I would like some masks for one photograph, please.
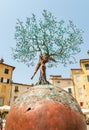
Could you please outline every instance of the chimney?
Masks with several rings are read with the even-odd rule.
[[[4,59],[2,57],[0,60],[0,63],[3,63],[4,61]]]

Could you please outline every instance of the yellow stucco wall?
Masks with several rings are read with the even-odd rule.
[[[6,105],[10,105],[14,103],[15,98],[18,97],[19,93],[20,94],[27,89],[29,89],[29,88],[33,86],[31,85],[24,84],[18,83],[13,83],[12,80],[13,71],[15,67],[9,65],[2,62],[1,61],[0,59],[0,106]],[[18,87],[18,91],[15,91],[15,87]],[[5,69],[9,70],[8,71],[8,73],[5,72]]]
[[[83,108],[89,108],[89,82],[87,78],[87,77],[89,74],[89,68],[86,70],[85,64],[89,64],[89,59],[84,59],[80,60],[80,67],[82,68],[78,69],[71,69],[71,73],[73,81],[74,87],[74,91],[75,97],[80,105],[82,109]]]
[[[16,83],[12,83],[11,88],[10,102],[10,105],[13,105],[14,102],[17,97],[26,90],[34,86],[25,84]]]
[[[55,86],[59,87],[67,91],[68,93],[68,89],[72,89],[71,90],[72,93],[71,93],[74,97],[74,90],[73,83],[71,78],[63,78],[59,75],[60,76],[55,75],[51,75],[50,78],[50,83],[54,85]]]
[[[9,105],[10,103],[10,95],[11,85],[12,77],[12,73],[14,69],[14,67],[12,66],[10,66],[1,62],[0,63],[0,105]],[[8,73],[5,73],[5,69],[9,70],[8,71]]]

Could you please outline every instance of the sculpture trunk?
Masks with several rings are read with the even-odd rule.
[[[39,82],[38,80],[37,84],[49,84],[49,83],[46,78],[46,65],[44,63],[40,65],[40,73]]]
[[[39,68],[40,71],[40,75],[39,80],[36,84],[49,84],[49,83],[46,78],[46,63],[48,63],[49,59],[49,55],[48,54],[42,55],[43,54],[39,55],[39,61],[37,65],[34,73],[32,77],[30,78],[33,79],[33,78],[37,72]]]

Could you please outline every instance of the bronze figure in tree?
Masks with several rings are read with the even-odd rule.
[[[46,79],[46,65],[47,63],[48,67],[51,67],[57,64],[57,63],[61,63],[65,65],[65,64],[70,63],[70,64],[75,62],[75,55],[79,53],[80,51],[80,45],[83,43],[82,30],[78,28],[74,25],[72,21],[69,21],[67,25],[65,24],[64,20],[62,20],[58,21],[52,14],[46,10],[43,10],[42,16],[44,17],[38,20],[35,14],[31,14],[33,15],[29,18],[27,18],[25,24],[18,19],[17,23],[16,24],[16,30],[15,34],[16,46],[17,47],[13,48],[13,56],[16,60],[24,63],[29,66],[34,64],[37,61],[38,57],[38,53],[39,55],[39,60],[34,73],[31,78],[32,80],[38,70],[40,70],[40,75],[39,82],[37,83],[41,84],[48,83],[48,82]]]

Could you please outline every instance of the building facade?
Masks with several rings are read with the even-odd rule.
[[[22,93],[32,87],[34,86],[32,85],[30,85],[18,83],[12,83],[11,85],[11,89],[10,102],[10,106],[13,105],[14,102],[17,97]]]
[[[60,75],[50,75],[50,83],[54,85],[55,86],[59,87],[65,90],[69,93],[73,95],[74,97],[74,90],[73,83],[71,78],[62,78],[62,76]]]
[[[34,85],[29,85],[20,83],[16,83],[12,82],[13,70],[16,68],[13,66],[11,66],[7,64],[5,64],[3,59],[1,59],[0,62],[0,106],[6,105],[10,105],[11,106],[14,102],[14,101],[18,96],[20,94],[27,89],[28,89]]]
[[[78,69],[71,69],[71,74],[73,82],[74,89],[74,93],[75,97],[80,105],[82,107],[80,108],[88,109],[89,107],[89,59],[81,59],[80,62],[80,68]]]
[[[0,106],[6,105],[10,105],[10,99],[11,87],[12,77],[13,71],[15,68],[15,67],[5,64],[3,59],[1,59],[0,62]]]
[[[50,75],[50,81],[48,81],[52,84],[65,90],[74,96],[80,105],[82,109],[83,108],[85,109],[89,108],[89,59],[81,59],[80,62],[80,68],[76,69],[71,69],[71,78],[62,78],[62,76],[60,75]],[[30,88],[31,87],[33,87],[33,85],[29,85],[20,83],[16,83],[12,82],[13,70],[14,72],[15,67],[4,63],[3,59],[1,59],[0,62],[0,106],[7,105],[11,105],[15,102],[14,101],[18,96],[20,94],[24,91]]]

